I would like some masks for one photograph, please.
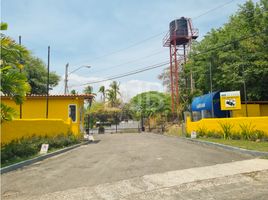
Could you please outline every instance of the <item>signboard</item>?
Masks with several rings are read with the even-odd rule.
[[[241,104],[240,91],[232,91],[228,92],[220,92],[220,100],[221,110],[237,110],[241,109]]]
[[[46,154],[48,152],[49,144],[42,144],[40,152],[40,154]]]
[[[191,139],[196,139],[197,135],[196,131],[192,131],[191,134]]]
[[[94,137],[92,135],[88,135],[88,140],[94,142]]]

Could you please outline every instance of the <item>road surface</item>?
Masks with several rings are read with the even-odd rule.
[[[19,170],[2,175],[1,186],[1,199],[117,199],[238,199],[261,199],[268,194],[268,160],[259,159],[225,150],[191,143],[178,138],[146,133],[140,134],[113,134],[95,135],[96,143],[85,145],[65,153],[42,161]]]

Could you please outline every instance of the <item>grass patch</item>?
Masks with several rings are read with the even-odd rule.
[[[173,125],[171,126],[170,126],[164,134],[166,135],[173,136],[177,136],[181,137],[182,135],[182,127],[181,127],[177,125]]]
[[[237,147],[243,148],[244,149],[253,150],[265,152],[268,152],[268,142],[266,141],[257,142],[253,141],[243,140],[227,140],[215,138],[199,138],[199,140],[201,140],[213,142],[227,145]]]

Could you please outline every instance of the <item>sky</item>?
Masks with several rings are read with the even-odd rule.
[[[245,0],[166,0],[42,0],[1,0],[1,21],[7,22],[10,28],[4,33],[17,41],[20,34],[22,38],[22,44],[28,48],[35,55],[47,63],[47,49],[50,45],[51,51],[50,69],[60,75],[61,79],[59,84],[51,93],[56,94],[64,92],[64,81],[65,65],[69,62],[69,72],[81,68],[69,75],[69,90],[75,89],[81,93],[86,83],[102,80],[110,76],[127,73],[127,72],[161,63],[169,60],[169,49],[162,46],[162,41],[169,28],[169,23],[173,20],[182,17],[193,18],[193,27],[199,29],[199,41],[213,28],[218,28],[228,21],[229,17],[239,9],[239,4],[243,4]],[[165,67],[165,66],[134,75],[119,79],[122,98],[125,102],[138,93],[151,90],[166,91],[158,77]],[[100,86],[104,85],[107,89],[111,81],[92,84],[96,94]],[[87,68],[81,66],[92,66]]]

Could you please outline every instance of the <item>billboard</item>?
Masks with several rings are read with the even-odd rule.
[[[220,102],[221,110],[237,110],[241,109],[241,102],[240,91],[230,91],[226,92],[220,92]]]

